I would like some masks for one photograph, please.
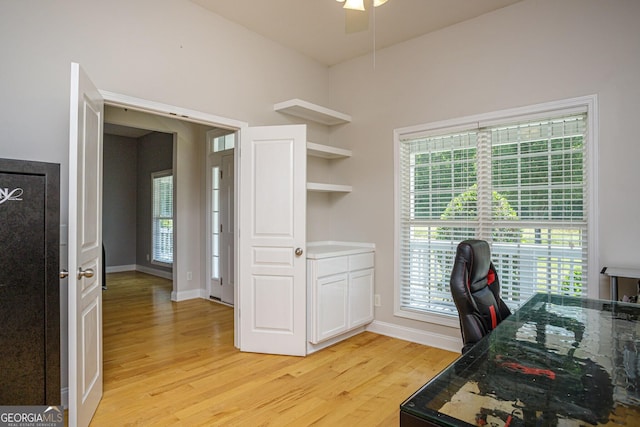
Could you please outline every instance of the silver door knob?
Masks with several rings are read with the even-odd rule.
[[[69,274],[67,270],[65,269],[63,269],[59,274],[59,278],[62,279],[67,278]]]
[[[93,277],[94,273],[94,272],[91,268],[84,270],[81,268],[79,268],[78,271],[77,277],[78,279],[82,279],[84,277],[89,278]]]
[[[303,254],[303,250],[300,248],[296,248],[295,251],[295,255],[297,256],[301,256]]]

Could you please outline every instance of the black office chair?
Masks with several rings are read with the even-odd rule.
[[[499,278],[491,259],[490,249],[488,243],[482,240],[465,240],[458,245],[450,282],[450,289],[459,314],[463,343],[462,354],[472,347],[484,336],[490,332],[503,320],[512,313],[500,297],[500,285]]]

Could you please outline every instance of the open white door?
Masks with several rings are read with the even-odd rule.
[[[251,127],[241,129],[240,163],[239,268],[238,286],[240,311],[239,318],[240,351],[293,355],[306,355],[306,260],[303,252],[306,246],[306,125],[289,126]]]
[[[102,174],[103,99],[79,65],[72,62],[71,69],[70,117],[69,201],[68,248],[69,278],[68,282],[69,372],[69,426],[88,426],[102,396],[103,387],[102,346],[102,292],[101,261]]]

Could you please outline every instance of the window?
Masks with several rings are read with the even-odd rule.
[[[172,170],[152,173],[152,263],[173,264],[173,179]]]
[[[536,112],[534,106],[519,117],[512,111],[457,121],[396,130],[397,205],[396,238],[396,315],[433,320],[433,314],[444,324],[451,324],[457,313],[449,289],[449,280],[457,245],[462,239],[477,238],[490,241],[493,261],[499,273],[503,299],[514,309],[536,292],[587,296],[590,226],[589,204],[593,187],[589,183],[589,147],[595,143],[589,136],[589,109],[580,104],[554,111]]]
[[[213,166],[211,175],[212,179],[211,200],[211,211],[212,219],[211,228],[212,232],[211,245],[211,278],[215,280],[220,278],[220,250],[219,252],[221,238],[220,233],[220,176],[221,170],[219,166]]]
[[[210,152],[218,152],[234,148],[235,144],[235,133],[230,133],[230,134],[213,137],[211,135],[210,139],[211,148],[210,146]]]

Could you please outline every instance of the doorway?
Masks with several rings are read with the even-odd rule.
[[[173,160],[175,134],[108,123],[104,124],[103,137],[103,246],[105,250],[105,264],[107,273],[127,271],[140,271],[172,280],[173,253],[173,193],[171,189],[173,182]],[[157,183],[163,184],[160,188]]]
[[[168,273],[174,284],[171,300],[178,301],[196,298],[210,298],[210,257],[205,255],[210,245],[207,229],[211,227],[209,208],[210,204],[206,203],[209,181],[206,176],[208,147],[207,134],[214,131],[219,134],[234,134],[236,129],[222,127],[210,121],[199,120],[193,121],[186,115],[177,116],[157,113],[156,111],[143,111],[112,104],[105,96],[105,122],[139,129],[149,132],[163,132],[173,134],[173,165],[175,188],[175,234],[174,238],[175,250],[173,268]],[[138,254],[138,259],[146,260],[147,253]],[[232,260],[229,267],[234,270],[234,264]],[[229,298],[227,303],[233,303],[233,298]],[[153,271],[145,271],[153,274],[158,271]],[[227,276],[234,277],[233,272]]]

